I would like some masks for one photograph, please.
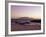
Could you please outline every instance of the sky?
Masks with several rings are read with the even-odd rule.
[[[11,18],[16,18],[25,17],[36,18],[41,18],[41,6],[22,6],[12,5],[11,8]]]

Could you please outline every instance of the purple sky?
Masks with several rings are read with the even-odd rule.
[[[25,17],[36,18],[41,18],[41,7],[39,6],[20,6],[12,5],[11,8],[11,17],[14,18]]]

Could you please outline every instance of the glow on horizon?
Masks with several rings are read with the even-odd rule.
[[[38,19],[36,18],[40,19],[41,17],[41,7],[39,6],[20,6],[12,5],[11,8],[11,18],[15,18],[26,17],[35,18]]]

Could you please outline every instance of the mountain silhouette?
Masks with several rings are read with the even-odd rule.
[[[18,20],[33,20],[33,18],[25,17],[22,17],[18,18]]]

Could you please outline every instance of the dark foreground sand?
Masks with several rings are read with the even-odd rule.
[[[39,23],[33,23],[22,25],[13,23],[12,25],[11,23],[11,31],[19,31],[30,30],[40,30],[41,28],[41,24]]]

